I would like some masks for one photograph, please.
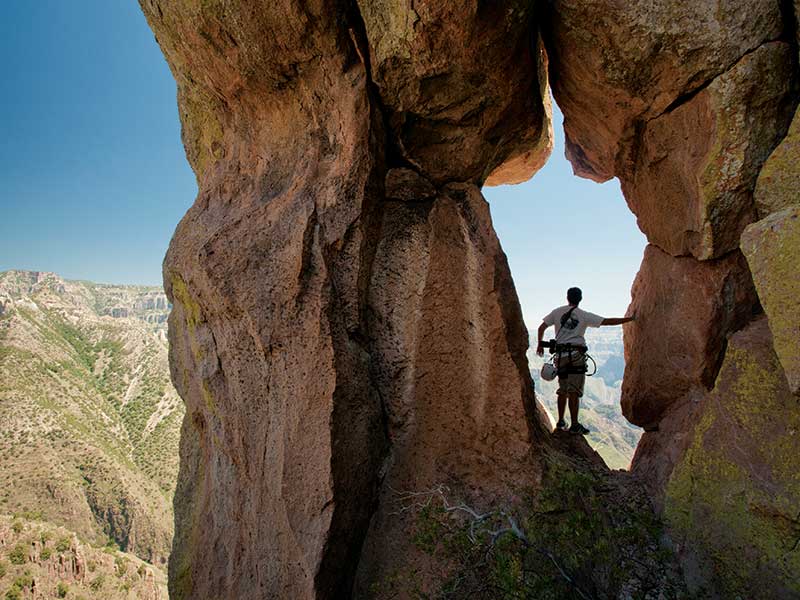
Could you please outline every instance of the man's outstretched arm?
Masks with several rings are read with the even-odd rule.
[[[600,324],[600,326],[611,326],[624,324],[629,322],[635,320],[635,314],[629,317],[615,318],[604,318]]]

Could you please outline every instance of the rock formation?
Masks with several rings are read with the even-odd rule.
[[[800,555],[797,551],[800,480],[792,458],[800,453],[800,412],[775,355],[767,320],[761,317],[730,337],[723,365],[714,388],[698,405],[688,426],[690,441],[669,479],[666,491],[665,514],[673,529],[673,535],[688,556],[686,574],[696,591],[732,597],[748,590],[750,597],[790,598],[797,596]]]
[[[198,198],[178,227],[164,264],[165,287],[174,307],[170,321],[172,377],[186,405],[170,584],[173,598],[370,597],[381,578],[432,566],[415,544],[409,516],[392,505],[394,494],[444,484],[480,509],[513,502],[522,487],[535,494],[541,471],[540,457],[553,445],[533,392],[525,358],[527,336],[512,283],[479,186],[523,181],[545,162],[551,146],[547,80],[565,116],[567,152],[577,174],[601,181],[617,176],[650,244],[634,289],[633,308],[641,318],[626,329],[627,368],[622,403],[630,420],[647,426],[633,468],[666,516],[693,589],[735,590],[746,595],[799,592],[796,559],[770,564],[787,547],[797,493],[792,474],[778,467],[793,450],[790,434],[767,454],[755,442],[766,426],[766,387],[745,386],[744,354],[770,375],[781,410],[793,410],[790,390],[797,390],[796,294],[788,265],[800,253],[789,169],[797,163],[792,122],[798,99],[797,7],[777,0],[627,3],[596,0],[429,2],[317,0],[311,3],[140,0],[176,79],[184,145],[200,186]],[[757,543],[755,525],[724,535],[731,522],[723,513],[733,505],[742,519],[772,519],[770,545]],[[758,426],[725,424],[732,411],[717,408],[750,396]],[[750,566],[723,583],[738,543],[753,546]],[[753,442],[728,451],[705,435],[712,429],[733,446],[742,428]],[[689,482],[716,481],[714,498]],[[784,490],[780,499],[766,499],[765,489]]]
[[[21,598],[41,599],[48,598],[111,598],[145,600],[164,600],[168,597],[165,573],[135,556],[109,547],[104,548],[93,546],[70,531],[40,520],[30,521],[23,518],[0,515],[0,555],[11,560],[0,562],[0,585],[6,599]]]
[[[622,389],[622,411],[628,420],[647,429],[655,427],[673,402],[678,401],[693,388],[713,388],[728,334],[741,328],[749,321],[758,302],[745,259],[738,250],[716,261],[698,261],[690,257],[672,257],[651,244],[646,248],[643,261],[632,290],[632,309],[637,315],[635,326],[629,327],[625,337],[626,367]]]
[[[415,26],[404,20],[407,6],[387,7],[401,18],[388,21],[331,1],[304,7],[288,2],[253,10],[244,4],[144,2],[143,7],[178,81],[184,141],[201,186],[200,197],[178,227],[165,262],[165,285],[175,307],[170,320],[173,378],[187,405],[176,506],[176,539],[169,574],[174,597],[342,597],[352,589],[362,545],[370,548],[371,560],[361,562],[360,584],[368,587],[377,570],[403,566],[414,552],[386,534],[408,535],[403,521],[381,506],[392,485],[458,484],[480,503],[509,496],[512,484],[535,483],[537,474],[529,443],[546,430],[535,404],[525,359],[527,337],[507,267],[478,188],[490,173],[506,170],[513,178],[543,162],[549,143],[531,12],[510,5],[498,11],[469,8],[422,11]],[[465,57],[445,29],[468,25],[484,45]],[[403,193],[399,203],[386,196],[385,183],[410,174],[421,193]],[[489,473],[482,491],[474,484]],[[507,67],[497,71],[498,55]]]
[[[798,337],[795,264],[800,256],[796,239],[797,192],[790,192],[798,161],[791,122],[798,102],[797,5],[767,1],[702,3],[659,2],[647,4],[556,0],[546,3],[545,37],[554,95],[564,114],[569,157],[577,173],[600,181],[618,176],[628,202],[650,244],[634,287],[632,309],[640,318],[626,330],[626,370],[621,404],[628,419],[647,427],[632,466],[667,517],[693,593],[722,596],[775,597],[800,593],[795,549],[798,497],[795,477],[780,466],[792,452],[792,424],[783,432],[798,406],[786,393],[797,388]],[[761,371],[764,386],[744,382],[753,372],[738,363],[748,352]],[[782,441],[771,452],[759,447],[759,440],[777,435]],[[772,336],[758,313],[765,311]],[[746,561],[735,548],[749,548]],[[768,500],[768,488],[778,496]]]

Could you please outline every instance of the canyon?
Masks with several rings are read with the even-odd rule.
[[[0,272],[0,484],[0,591],[5,597],[52,598],[57,587],[72,597],[123,598],[166,598],[166,566],[173,536],[172,500],[178,471],[178,441],[184,406],[170,382],[167,360],[166,321],[170,306],[162,290],[156,287],[109,285],[67,280],[54,273],[16,270]]]
[[[233,0],[139,0],[177,82],[183,142],[200,194],[177,228],[164,263],[164,285],[174,307],[169,319],[171,377],[187,408],[182,428],[169,585],[172,598],[376,598],[434,596],[530,597],[545,588],[554,597],[797,597],[800,593],[800,481],[792,462],[798,451],[800,217],[797,192],[798,3],[779,0],[623,3],[609,0],[504,0],[497,2],[375,0],[250,3]],[[629,473],[611,474],[583,440],[552,435],[527,367],[528,338],[511,276],[480,187],[525,181],[547,160],[552,144],[549,89],[565,116],[568,157],[577,175],[602,182],[616,176],[649,244],[633,290],[635,321],[625,326],[625,371],[621,401],[627,420],[645,428]],[[567,527],[558,503],[575,513],[581,527]],[[559,522],[566,527],[545,540],[536,536]]]

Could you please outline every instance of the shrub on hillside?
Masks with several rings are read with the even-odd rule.
[[[94,579],[90,582],[89,586],[92,591],[99,591],[103,586],[105,582],[105,577],[101,574]]]
[[[22,600],[22,595],[20,589],[16,587],[12,587],[6,592],[5,596],[5,600]]]
[[[63,582],[59,582],[56,589],[56,594],[58,598],[64,598],[67,596],[69,589],[67,585]]]
[[[115,559],[115,569],[117,577],[122,577],[126,574],[128,567],[127,561],[123,558],[118,555]]]
[[[32,589],[34,584],[34,580],[29,571],[25,571],[23,575],[18,576],[13,582],[12,587],[16,587],[21,590]]]
[[[70,549],[71,545],[71,541],[69,537],[64,537],[59,539],[55,547],[56,551],[60,553],[65,552]]]
[[[18,544],[8,554],[10,562],[15,565],[21,565],[26,563],[27,557],[27,553],[26,548],[22,544]]]
[[[16,578],[12,584],[11,588],[5,593],[5,600],[22,600],[23,596],[23,590],[32,589],[33,585],[33,579],[29,572],[26,571],[23,575]]]

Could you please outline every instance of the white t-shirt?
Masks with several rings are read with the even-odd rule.
[[[599,327],[604,319],[604,317],[583,310],[579,308],[575,308],[572,312],[569,319],[565,322],[562,333],[561,321],[561,317],[570,310],[570,306],[566,305],[555,309],[542,319],[549,326],[555,326],[557,342],[561,344],[575,344],[586,345],[584,337],[585,332],[588,327]]]

